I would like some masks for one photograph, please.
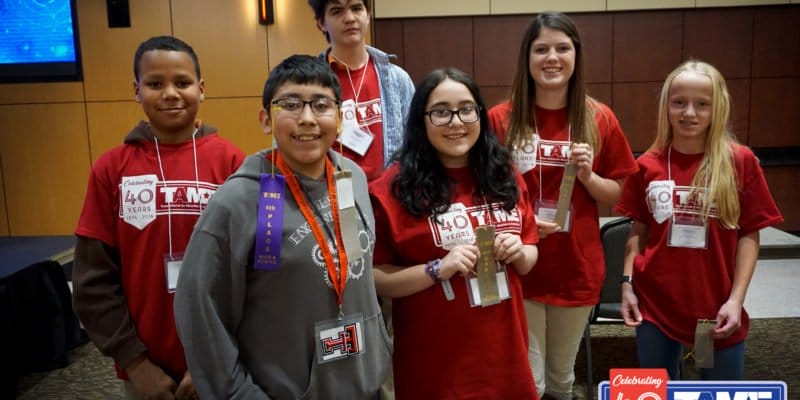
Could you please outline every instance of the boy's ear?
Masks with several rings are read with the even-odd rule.
[[[265,135],[272,133],[271,121],[269,112],[265,109],[262,108],[259,112],[258,116],[259,122]]]
[[[137,103],[141,103],[141,97],[139,93],[139,86],[137,81],[135,79],[133,82],[134,93],[135,95],[135,99]]]
[[[201,103],[204,99],[205,93],[204,84],[204,80],[201,79],[199,82],[200,99]]]

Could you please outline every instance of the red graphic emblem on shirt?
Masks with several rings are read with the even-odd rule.
[[[668,376],[665,369],[646,369],[639,368],[635,369],[610,369],[610,400],[667,400],[667,386]]]

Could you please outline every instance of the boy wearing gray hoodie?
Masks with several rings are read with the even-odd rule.
[[[367,399],[375,396],[388,370],[391,350],[375,293],[372,271],[374,224],[365,175],[356,164],[330,149],[340,129],[341,88],[329,65],[310,56],[290,56],[273,69],[265,85],[259,119],[264,132],[273,136],[277,146],[249,156],[241,168],[217,191],[194,230],[184,257],[185,270],[180,275],[175,302],[176,322],[199,398],[264,399]]]

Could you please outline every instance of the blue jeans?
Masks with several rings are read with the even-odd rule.
[[[671,380],[679,380],[679,365],[683,350],[681,343],[668,337],[653,324],[645,321],[636,330],[636,340],[640,368],[666,368]],[[701,379],[708,380],[739,380],[743,379],[744,361],[744,341],[723,349],[714,349],[714,368],[699,368]]]

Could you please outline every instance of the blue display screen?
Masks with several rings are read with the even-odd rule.
[[[75,30],[77,26],[74,20],[74,0],[0,0],[0,81],[71,80],[78,78],[80,74],[78,43]]]

